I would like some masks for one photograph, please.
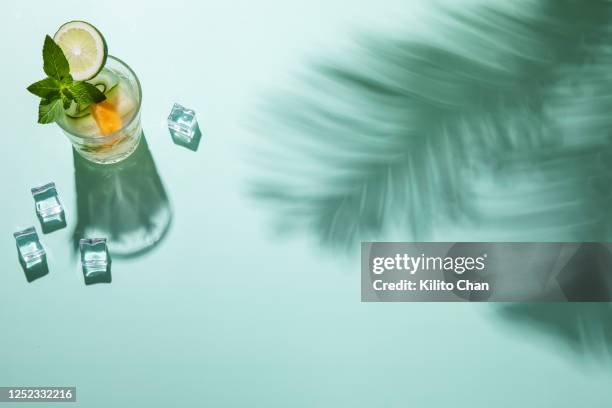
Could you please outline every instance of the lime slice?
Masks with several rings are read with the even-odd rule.
[[[61,26],[55,34],[53,39],[63,51],[68,61],[70,69],[70,73],[74,80],[82,81],[92,78],[103,68],[107,57],[107,45],[101,33],[91,24],[81,21],[71,21]]]

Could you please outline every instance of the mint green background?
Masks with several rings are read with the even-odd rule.
[[[0,385],[76,385],[79,402],[70,406],[97,407],[239,406],[292,407],[448,406],[469,407],[607,407],[612,399],[609,347],[594,337],[574,349],[551,333],[542,333],[503,317],[498,306],[465,304],[360,304],[358,246],[350,253],[326,251],[307,235],[279,238],[269,225],[270,212],[248,197],[246,189],[251,169],[245,158],[258,139],[248,124],[263,93],[286,83],[310,56],[349,44],[352,29],[365,27],[372,31],[425,30],[426,2],[382,1],[269,1],[195,2],[62,1],[59,7],[46,2],[11,2],[3,5],[0,76],[2,132],[0,243]],[[125,60],[140,76],[144,93],[142,121],[148,143],[175,213],[169,236],[151,253],[130,261],[114,260],[112,284],[85,287],[77,261],[71,256],[70,237],[74,220],[74,173],[69,142],[57,127],[35,125],[36,101],[24,88],[42,75],[40,49],[45,34],[71,18],[91,21],[105,33],[111,53]],[[68,213],[68,228],[42,237],[49,254],[50,275],[28,285],[18,264],[12,233],[19,228],[37,225],[29,187],[55,180]],[[204,136],[197,153],[173,145],[164,122],[174,100],[197,110]],[[456,232],[446,239],[477,239],[478,233]]]

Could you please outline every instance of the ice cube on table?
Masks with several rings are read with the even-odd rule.
[[[54,183],[52,182],[42,186],[33,188],[31,190],[35,203],[36,212],[41,224],[43,233],[53,232],[66,226],[65,215],[62,204],[60,203],[57,191]]]
[[[201,133],[197,121],[195,111],[187,108],[177,103],[175,103],[167,120],[169,130],[174,142],[179,145],[186,147],[194,151],[197,150],[201,136]]]
[[[46,253],[40,242],[38,235],[34,227],[30,227],[21,231],[15,232],[14,235],[19,253],[20,258],[25,264],[27,268],[41,262],[45,259]]]
[[[108,252],[106,240],[105,238],[95,238],[91,239],[81,239],[80,241],[81,263],[86,285],[97,283],[111,283],[111,273],[110,269],[111,265],[111,260]]]
[[[43,276],[48,273],[48,269],[45,250],[40,241],[37,233],[34,227],[30,227],[13,234],[16,241],[16,245],[18,250],[19,261],[24,271],[27,280],[30,282]]]

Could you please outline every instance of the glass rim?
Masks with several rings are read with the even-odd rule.
[[[138,93],[138,100],[136,109],[134,114],[126,124],[125,124],[119,129],[107,135],[90,136],[77,133],[74,132],[64,126],[61,121],[56,122],[63,131],[79,139],[86,140],[96,141],[97,143],[114,138],[121,132],[130,126],[139,115],[138,115],[140,111],[142,102],[142,88],[138,77],[129,65],[120,59],[109,54],[107,58],[115,61],[126,68],[135,80]]]

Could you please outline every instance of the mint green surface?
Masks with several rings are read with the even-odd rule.
[[[321,247],[310,234],[278,235],[270,225],[272,210],[246,194],[253,171],[248,152],[260,142],[251,124],[264,95],[281,86],[295,86],[291,78],[313,55],[333,53],[350,44],[354,29],[391,33],[425,32],[426,2],[384,1],[359,2],[345,1],[131,2],[114,0],[102,2],[67,1],[56,7],[47,2],[10,2],[3,5],[0,51],[2,140],[0,222],[0,386],[77,386],[77,407],[484,407],[609,407],[612,399],[607,307],[584,305],[547,306],[535,312],[487,304],[360,304],[358,244],[345,251]],[[70,143],[57,126],[36,125],[36,100],[24,88],[42,75],[40,50],[43,37],[71,18],[90,21],[105,34],[110,53],[124,60],[137,72],[143,87],[142,123],[146,139],[174,214],[170,229],[157,247],[139,257],[112,260],[112,283],[85,286],[78,259],[72,252],[72,232],[76,222],[75,171]],[[28,284],[19,265],[12,232],[33,225],[40,230],[29,188],[54,180],[66,209],[68,228],[41,237],[48,253],[50,274]],[[174,101],[196,110],[203,136],[197,153],[173,144],[164,122]],[[489,238],[490,231],[450,229],[438,233],[447,240]],[[402,234],[387,234],[383,239],[402,239]]]

